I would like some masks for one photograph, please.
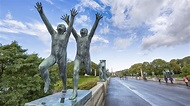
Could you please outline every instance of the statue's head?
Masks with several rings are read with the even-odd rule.
[[[81,37],[84,37],[88,35],[88,30],[86,28],[82,28],[80,31]]]
[[[66,28],[64,24],[59,24],[57,27],[57,31],[60,32],[65,32],[66,30]]]
[[[106,68],[106,60],[100,60],[100,64],[102,68]]]

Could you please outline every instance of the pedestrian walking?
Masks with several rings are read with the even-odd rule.
[[[164,77],[165,82],[168,83],[168,78],[166,77]]]
[[[173,83],[173,78],[171,76],[169,79],[171,82],[172,85]]]
[[[186,77],[184,77],[183,80],[185,82],[186,86],[190,86],[188,84],[188,78]]]
[[[161,78],[158,77],[158,80],[161,85]]]

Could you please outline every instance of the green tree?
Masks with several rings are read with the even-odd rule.
[[[184,65],[182,69],[182,75],[185,76],[190,75],[190,64],[188,63],[184,63]]]
[[[155,75],[162,75],[163,74],[163,70],[167,68],[169,68],[169,67],[168,63],[164,60],[160,59],[156,59],[151,62],[151,63],[153,71],[154,73],[155,71]]]
[[[73,76],[73,72],[74,62],[72,61],[70,62],[68,62],[67,69],[67,76],[70,78],[74,77]],[[91,61],[92,65],[92,75],[94,75],[94,71],[96,70],[96,75],[99,75],[98,69],[98,65],[96,63],[92,62]],[[85,73],[85,69],[84,64],[81,64],[81,68],[79,74],[79,75],[83,76]]]
[[[16,41],[14,41],[9,45],[5,45],[0,47],[0,62],[1,70],[0,85],[2,88],[2,90],[0,94],[0,105],[3,106],[13,106],[24,105],[24,103],[28,102],[46,95],[43,92],[43,82],[41,78],[38,73],[38,66],[42,60],[41,58],[38,58],[37,54],[32,54],[30,55],[26,53],[27,49],[23,49],[18,45]]]
[[[96,72],[96,76],[99,76],[99,69],[97,64],[93,62],[92,63],[92,74],[94,77],[95,74],[95,70]]]
[[[169,63],[170,70],[174,70],[172,71],[176,74],[180,74],[181,72],[180,65],[179,65],[177,60],[176,59],[172,59]]]
[[[68,62],[67,67],[67,76],[68,78],[72,78],[73,76],[73,72],[74,62],[72,61],[70,62]]]
[[[142,68],[142,63],[138,63],[133,65],[129,68],[129,73],[135,75],[133,74],[137,74],[137,72],[139,76],[141,72],[140,71]]]
[[[152,65],[148,62],[143,62],[142,67],[142,71],[148,73],[146,74],[151,75],[152,70],[153,72]]]
[[[181,59],[178,59],[177,61],[177,65],[178,63],[180,68],[180,74],[181,72],[182,76],[189,75],[189,68],[188,70],[190,63],[190,56],[188,56]]]

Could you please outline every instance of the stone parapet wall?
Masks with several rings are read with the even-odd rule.
[[[69,100],[69,98],[71,95],[73,90],[72,89],[68,90],[67,91],[66,95],[63,95],[62,92],[60,92],[50,95],[47,96],[30,102],[26,103],[25,102],[25,106],[104,106],[106,93],[107,93],[107,89],[109,81],[109,77],[105,82],[97,82],[97,85],[92,88],[89,90],[78,90],[78,95],[77,99],[73,101]],[[64,102],[60,102],[62,101],[62,98]]]
[[[91,89],[89,90],[92,91],[92,97],[88,100],[84,106],[104,106],[106,93],[107,93],[107,89],[109,82],[109,77],[108,80],[104,82],[97,82],[97,85]]]

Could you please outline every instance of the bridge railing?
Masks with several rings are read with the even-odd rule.
[[[107,81],[103,82],[97,82],[97,85],[90,89],[91,92],[92,90],[92,97],[88,100],[84,106],[104,106],[106,93],[107,93],[107,89],[109,82],[110,79],[108,77]]]

